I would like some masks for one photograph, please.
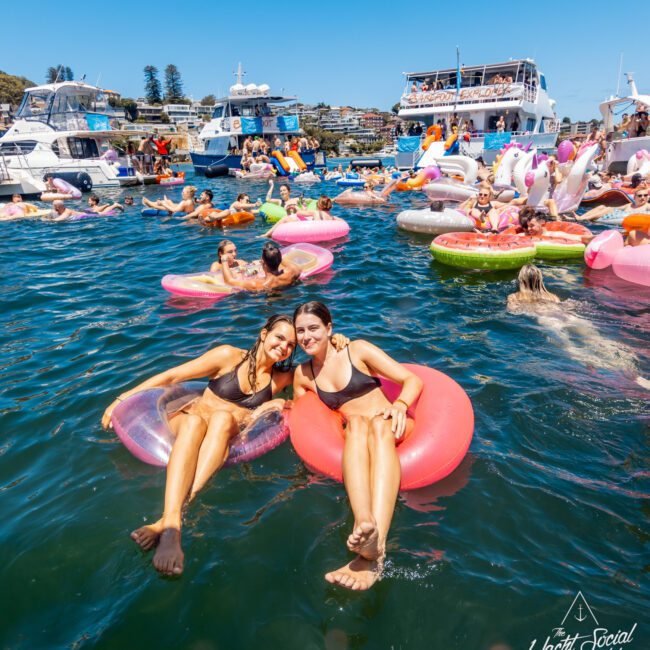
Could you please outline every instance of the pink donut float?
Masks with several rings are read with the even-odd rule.
[[[74,199],[79,199],[82,195],[80,190],[71,184],[64,180],[59,178],[55,178],[51,181],[60,194],[67,195]]]
[[[584,258],[586,263],[589,268],[598,269],[604,269],[609,267],[612,263],[616,253],[624,247],[624,242],[622,234],[616,230],[607,230],[596,236],[588,245],[584,253]]]
[[[147,390],[134,394],[119,404],[112,413],[111,422],[117,435],[128,450],[137,458],[148,464],[161,467],[166,467],[175,438],[169,427],[169,417],[193,400],[202,395],[205,390],[205,384],[200,382],[187,382],[166,387]],[[231,442],[226,466],[249,461],[262,455],[282,443],[289,434],[284,411],[274,409],[262,413],[245,427]]]
[[[200,272],[180,275],[165,275],[161,281],[162,287],[169,292],[178,296],[220,299],[242,290],[225,284],[221,272]],[[323,272],[330,268],[333,263],[333,254],[329,250],[307,243],[300,243],[288,246],[281,249],[283,257],[289,260],[301,268],[300,278],[304,279]]]
[[[465,391],[452,379],[439,371],[419,365],[403,364],[424,381],[424,388],[416,404],[408,411],[415,421],[415,428],[397,447],[401,468],[401,490],[411,490],[429,485],[446,477],[458,466],[466,454],[473,436],[474,416],[472,405]],[[289,415],[291,441],[297,453],[309,467],[335,480],[342,481],[342,458],[344,441],[341,416],[324,405],[315,393],[309,392],[296,401]],[[393,401],[400,394],[401,386],[381,378],[382,389],[389,400]]]
[[[645,286],[650,287],[650,245],[646,245],[636,246],[626,246],[616,253],[612,262],[612,267],[615,275],[622,279],[632,283]]]
[[[338,239],[346,236],[349,232],[350,228],[347,222],[341,219],[335,219],[333,220],[315,221],[307,220],[284,223],[280,224],[273,232],[272,238],[279,242],[297,243],[310,242],[323,242]]]

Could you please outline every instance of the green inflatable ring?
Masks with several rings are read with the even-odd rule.
[[[278,221],[287,214],[285,208],[277,204],[269,202],[265,202],[259,209],[261,215],[264,217],[267,222],[274,223]]]

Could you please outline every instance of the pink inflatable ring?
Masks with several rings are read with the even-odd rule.
[[[175,438],[169,427],[169,416],[179,411],[182,407],[203,394],[205,390],[205,382],[187,382],[166,387],[147,390],[134,394],[122,402],[114,409],[111,419],[114,429],[121,441],[134,456],[146,463],[161,467],[166,467]],[[228,457],[225,466],[252,460],[271,450],[283,442],[289,434],[284,411],[276,409],[270,409],[261,414],[251,422],[231,441]]]
[[[423,391],[415,405],[408,411],[415,421],[415,428],[397,447],[401,468],[401,490],[411,490],[430,485],[448,476],[460,463],[466,454],[472,438],[474,426],[474,417],[472,405],[465,391],[451,378],[436,370],[419,365],[403,364],[424,381]],[[315,393],[309,392],[295,402],[289,416],[291,441],[297,453],[309,467],[335,480],[342,481],[342,458],[344,442],[342,416],[326,407]],[[401,386],[382,378],[382,389],[391,402],[398,397]]]
[[[350,228],[347,222],[341,219],[335,219],[333,220],[322,220],[314,221],[308,220],[282,223],[273,231],[272,238],[279,242],[297,243],[304,242],[323,242],[338,239],[346,236],[349,232]]]

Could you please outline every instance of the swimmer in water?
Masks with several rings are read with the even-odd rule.
[[[343,416],[346,422],[342,467],[345,487],[354,517],[353,529],[347,540],[347,549],[356,556],[352,561],[324,576],[328,582],[353,590],[368,590],[381,576],[386,553],[386,542],[400,485],[401,470],[396,448],[398,442],[413,429],[414,420],[406,413],[420,395],[424,384],[419,378],[370,342],[362,340],[351,341],[347,353],[335,350],[331,345],[332,319],[328,308],[322,303],[313,301],[301,305],[294,313],[297,342],[310,359],[296,368],[293,387],[295,399],[310,391],[317,394],[327,407]],[[401,390],[394,401],[389,400],[381,389],[378,376],[386,377],[400,386]]]
[[[183,187],[182,194],[182,198],[179,203],[175,203],[165,196],[162,200],[152,201],[144,197],[142,200],[143,205],[148,208],[173,213],[178,212],[191,213],[196,209],[195,196],[197,188],[191,185]]]
[[[218,260],[212,263],[210,270],[212,272],[217,272],[222,270],[222,265],[227,264],[231,268],[238,268],[246,266],[246,262],[237,258],[237,246],[230,240],[223,240],[219,243],[217,251],[218,255]]]
[[[507,297],[507,310],[513,313],[525,313],[535,316],[540,324],[558,337],[564,351],[575,360],[585,365],[606,370],[620,372],[633,376],[635,383],[650,391],[650,381],[639,375],[638,361],[633,352],[623,345],[605,337],[587,320],[570,312],[560,298],[545,287],[542,273],[536,265],[528,264],[523,266],[518,275],[518,291]]]

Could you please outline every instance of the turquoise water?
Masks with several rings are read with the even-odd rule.
[[[0,644],[2,648],[307,648],[484,649],[541,647],[580,589],[602,625],[614,631],[639,624],[631,648],[647,648],[648,568],[648,393],[633,381],[638,373],[649,378],[649,291],[616,281],[608,274],[587,274],[582,264],[543,265],[549,288],[571,302],[571,310],[582,320],[564,325],[505,313],[505,298],[514,288],[515,273],[462,273],[435,264],[428,253],[429,238],[396,231],[397,208],[337,210],[353,226],[348,240],[334,243],[335,263],[331,273],[274,295],[238,295],[217,303],[173,298],[159,287],[162,274],[206,269],[223,234],[169,218],[142,218],[138,207],[117,218],[65,224],[17,222],[0,224],[3,236],[0,331],[2,437],[0,443],[1,571]],[[468,457],[457,471],[439,485],[400,496],[389,541],[386,577],[368,593],[352,593],[325,583],[323,574],[350,559],[344,545],[352,521],[342,486],[308,473],[288,443],[256,462],[223,471],[188,510],[184,532],[185,574],[179,579],[160,578],[128,533],[161,513],[165,474],[136,460],[99,423],[104,407],[119,393],[144,378],[226,341],[247,348],[269,313],[288,311],[309,298],[324,300],[333,310],[336,331],[371,340],[400,360],[431,365],[449,374],[469,392],[476,413],[476,432]],[[225,204],[241,190],[263,198],[266,185],[223,179],[196,179],[199,187],[211,187]],[[257,257],[263,223],[229,232],[245,260]],[[142,196],[144,188],[100,193],[105,197]],[[413,196],[397,195],[395,206],[417,205]],[[338,190],[329,183],[321,186],[333,196]],[[149,198],[163,192],[146,188]]]

